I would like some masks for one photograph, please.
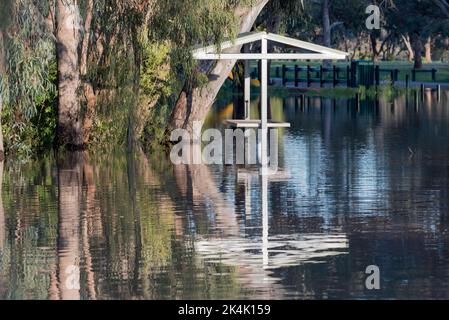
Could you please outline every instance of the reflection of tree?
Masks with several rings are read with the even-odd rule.
[[[98,223],[98,219],[96,213],[95,201],[96,191],[93,168],[89,163],[87,153],[84,157],[83,175],[84,181],[83,185],[85,186],[83,199],[85,197],[85,213],[81,223],[82,244],[84,261],[85,265],[84,269],[86,273],[86,283],[90,300],[91,299],[96,299],[97,295],[95,285],[95,274],[93,270],[93,261],[90,246],[90,238],[93,232],[94,227],[101,232],[102,230],[101,223]]]
[[[5,246],[6,236],[6,222],[4,209],[3,204],[3,199],[2,194],[3,188],[3,176],[4,162],[0,160],[0,270],[3,269],[3,265],[2,267]],[[5,286],[2,282],[3,278],[0,274],[0,299],[2,299],[4,295],[3,288],[5,288]]]
[[[5,228],[6,230],[5,222],[6,224],[5,218],[5,214],[3,204],[2,192],[3,188],[3,178],[4,162],[0,160],[0,253],[3,252],[4,246],[4,242],[6,239]]]
[[[218,188],[210,171],[210,168],[204,165],[179,165],[174,167],[175,176],[180,190],[183,190],[183,193],[191,197],[188,201],[194,206],[200,206],[204,205],[205,201],[213,208],[217,226],[221,234],[226,235],[238,235],[239,231],[239,228],[235,211],[234,205],[230,203],[224,198],[223,193],[219,192]]]
[[[58,206],[59,210],[58,233],[58,268],[59,292],[61,300],[69,300],[80,299],[80,260],[81,256],[80,247],[80,210],[83,161],[83,156],[81,152],[69,152],[58,159]]]

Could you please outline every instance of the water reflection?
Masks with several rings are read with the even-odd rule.
[[[52,293],[52,297],[64,300],[74,300],[80,298],[80,260],[81,256],[80,247],[80,222],[81,214],[80,210],[81,198],[81,190],[83,175],[83,155],[79,152],[70,152],[57,161],[58,179],[58,209],[57,266],[58,291]]]
[[[271,99],[271,114],[275,120],[290,121],[293,128],[280,132],[279,174],[261,178],[256,168],[239,166],[171,165],[164,154],[145,155],[140,149],[104,156],[78,152],[44,157],[38,161],[23,165],[12,163],[0,164],[0,176],[3,180],[0,201],[0,299],[157,299],[180,298],[199,299],[220,298],[449,298],[449,252],[446,247],[449,239],[449,121],[448,94],[443,92],[440,103],[430,92],[416,102],[413,96],[356,103],[352,100],[290,97]],[[382,277],[380,291],[371,292],[364,289],[366,265],[378,264]],[[223,101],[209,121],[210,127],[233,115],[233,106]],[[258,113],[256,101],[250,112]]]

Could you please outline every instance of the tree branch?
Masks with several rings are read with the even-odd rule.
[[[448,4],[447,0],[434,0],[434,1],[439,8],[440,6],[440,8],[445,15],[449,18],[449,2]]]
[[[339,21],[335,22],[330,25],[330,30],[332,30],[338,26],[343,24],[345,22]]]

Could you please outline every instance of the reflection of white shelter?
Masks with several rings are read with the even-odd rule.
[[[234,41],[227,41],[219,45],[220,53],[216,45],[208,46],[196,49],[193,53],[193,57],[198,60],[245,60],[245,78],[244,89],[245,111],[245,119],[237,119],[229,120],[228,123],[234,127],[247,128],[252,128],[256,127],[262,129],[261,144],[262,164],[267,164],[267,134],[269,128],[284,127],[289,127],[289,123],[278,123],[267,118],[268,96],[268,78],[269,74],[268,65],[268,60],[345,60],[348,54],[341,51],[306,42],[291,38],[270,33],[262,32],[241,33]],[[261,94],[260,98],[261,102],[261,119],[250,119],[250,114],[249,110],[250,102],[250,79],[249,60],[261,60]],[[248,52],[248,46],[246,46],[244,53],[226,53],[226,49],[240,46],[248,45],[256,42],[260,42],[260,53]],[[268,42],[299,51],[295,53],[276,53],[268,52]]]
[[[349,244],[345,233],[301,234],[285,234],[269,235],[268,182],[280,182],[289,179],[290,175],[285,172],[278,172],[277,174],[260,176],[261,181],[260,188],[262,223],[260,236],[234,236],[219,238],[199,238],[195,243],[195,251],[208,263],[221,263],[225,265],[242,267],[251,272],[252,276],[263,282],[275,282],[279,279],[273,278],[271,270],[299,265],[307,263],[319,263],[330,257],[347,254]],[[246,207],[246,217],[251,214],[251,187],[253,179],[259,178],[258,172],[243,169],[238,171],[238,182],[245,184],[246,197],[245,201]]]

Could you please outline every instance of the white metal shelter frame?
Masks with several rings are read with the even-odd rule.
[[[222,43],[219,47],[224,52],[218,52],[216,45],[207,46],[194,50],[193,55],[194,59],[201,60],[245,60],[244,81],[245,120],[230,120],[227,122],[236,127],[245,128],[260,128],[262,131],[261,137],[262,165],[266,165],[268,161],[267,152],[268,129],[279,127],[291,127],[288,123],[269,122],[267,117],[268,97],[268,60],[345,60],[349,54],[345,52],[306,42],[291,38],[270,33],[262,32],[241,33],[234,41],[227,41]],[[249,67],[250,60],[261,60],[260,98],[261,102],[261,120],[250,120],[250,101],[251,79]],[[298,49],[306,50],[313,53],[268,53],[268,41],[270,41]],[[261,53],[225,53],[227,49],[252,43],[261,41]]]

